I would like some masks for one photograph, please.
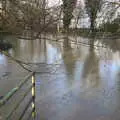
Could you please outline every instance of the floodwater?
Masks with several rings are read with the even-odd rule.
[[[47,40],[32,40],[34,41],[20,39],[15,41],[15,48],[10,50],[9,53],[16,58],[30,64],[26,68],[37,71],[36,78],[36,107],[37,115],[36,119],[39,120],[120,120],[120,59],[120,40],[96,40],[94,44],[96,45],[95,48],[91,48],[90,46],[86,44],[89,40],[88,38],[76,37],[76,38],[69,36],[69,38],[73,40],[70,42],[65,42],[68,40],[64,39],[59,40],[59,42]],[[19,83],[19,82],[28,72],[24,70],[17,64],[8,58],[3,55],[0,55],[0,96],[4,96],[8,91]],[[50,34],[47,38],[54,39]],[[75,44],[78,43],[78,45]]]

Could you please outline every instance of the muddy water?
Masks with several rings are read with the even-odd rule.
[[[11,55],[22,61],[36,63],[30,65],[32,66],[28,68],[32,69],[37,70],[36,79],[36,100],[37,120],[120,120],[120,59],[120,40],[108,40],[102,41],[103,45],[99,42],[95,40],[95,45],[102,46],[104,47],[96,47],[92,49],[86,44],[89,39],[80,37],[70,37],[74,42],[66,42],[66,40],[61,40],[58,42],[47,40],[36,40],[32,41],[20,39],[16,41],[16,45],[15,49],[9,51]],[[25,76],[27,72],[21,68],[9,59],[3,55],[0,55],[0,88],[0,94],[3,95],[10,89],[16,85],[19,80]],[[52,36],[48,36],[49,38],[54,39]],[[79,43],[79,45],[76,45],[75,42]],[[47,65],[43,64],[47,62]],[[4,87],[6,84],[7,88]],[[80,43],[84,42],[85,44]]]

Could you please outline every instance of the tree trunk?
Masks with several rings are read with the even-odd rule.
[[[92,18],[91,21],[91,23],[90,28],[92,32],[95,32],[95,22]]]

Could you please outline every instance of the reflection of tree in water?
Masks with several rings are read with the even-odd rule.
[[[38,60],[38,63],[41,58],[42,57],[44,57],[45,62],[47,58],[46,55],[47,57],[46,48],[46,40],[38,40],[40,39],[34,40],[26,40],[22,39],[24,40],[20,39],[22,40],[16,40],[17,42],[15,49],[15,54],[14,56],[21,59],[21,58],[27,62],[31,62],[31,61],[35,62],[35,61],[37,62]]]
[[[65,48],[64,51],[67,49],[71,48],[71,46],[68,35],[65,35],[64,38],[64,43],[63,41],[64,47]]]
[[[67,75],[69,82],[71,79],[71,83],[74,78],[72,77],[74,77],[75,65],[76,62],[75,59],[72,48],[71,49],[71,44],[69,42],[69,38],[66,36],[64,40],[64,44],[63,42],[64,46],[63,53],[63,57],[64,65],[66,69]]]
[[[91,33],[91,39],[89,39],[90,41],[90,49],[91,51],[94,47],[94,45],[96,34],[95,33]]]
[[[94,49],[90,48],[90,51],[87,57],[86,58],[85,62],[84,63],[83,74],[82,72],[83,83],[85,86],[92,87],[97,87],[99,84],[99,60],[96,55],[94,51]]]
[[[15,52],[14,57],[19,58],[17,59],[21,59],[22,58],[20,57],[24,58],[25,62],[27,59],[32,59],[32,56],[29,56],[33,54],[33,46],[34,48],[33,44],[34,46],[33,42],[35,41],[30,40],[26,40],[22,39],[20,40],[16,40],[17,42],[15,49]],[[23,56],[24,57],[22,57],[22,56]]]
[[[109,40],[106,39],[102,41],[103,43],[104,44],[108,46],[111,50],[115,52],[119,50],[120,50],[120,46],[119,43],[120,45],[120,40],[116,39],[107,39]]]
[[[99,40],[102,45],[104,45],[109,48],[114,52],[115,52],[119,50],[120,52],[120,44],[119,46],[120,42],[120,39],[110,38],[103,39],[105,38],[101,39],[97,39],[98,40]],[[93,37],[90,39],[90,47],[93,48],[94,47],[94,43],[96,40],[96,38],[95,34],[91,36]],[[101,49],[102,49],[102,48],[101,47]]]

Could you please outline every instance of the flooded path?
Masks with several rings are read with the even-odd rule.
[[[63,41],[59,42],[44,40],[36,40],[32,41],[22,40],[16,40],[16,46],[15,50],[10,50],[11,55],[22,61],[36,63],[30,68],[36,68],[40,72],[47,72],[43,74],[36,73],[36,100],[37,120],[120,120],[120,59],[120,41],[113,42],[102,48],[100,47],[92,49],[88,46],[82,45],[83,44],[77,45],[72,42],[67,44]],[[7,91],[15,86],[20,79],[24,77],[27,72],[23,70],[17,65],[3,55],[0,55],[0,95],[4,95]],[[77,39],[80,41],[86,41],[89,39],[78,37]],[[98,40],[94,43],[98,45]],[[47,63],[47,65],[41,64],[39,63]],[[4,86],[9,86],[6,90]],[[106,41],[103,41],[104,45]]]

